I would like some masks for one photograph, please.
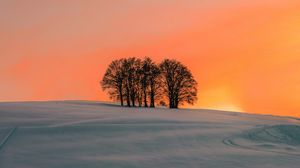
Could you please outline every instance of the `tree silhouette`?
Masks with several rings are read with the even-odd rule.
[[[162,85],[160,76],[161,72],[159,68],[155,63],[151,61],[149,65],[150,65],[149,83],[150,87],[150,107],[155,107],[155,98],[159,96],[159,92],[160,88]]]
[[[119,60],[112,61],[105,73],[103,78],[101,82],[102,89],[105,91],[105,90],[109,90],[108,92],[110,96],[110,98],[120,100],[121,106],[125,105],[123,103],[123,84],[124,80],[123,63],[123,59],[119,59]]]
[[[148,107],[147,96],[148,89],[149,85],[149,79],[151,71],[151,66],[152,62],[151,58],[147,57],[145,57],[142,63],[142,66],[140,70],[141,78],[141,83],[142,89],[141,87],[143,95],[144,107]]]
[[[111,99],[120,100],[122,107],[125,99],[128,107],[135,107],[137,102],[139,107],[143,105],[148,108],[148,99],[150,102],[150,107],[155,107],[156,101],[164,102],[164,97],[168,98],[170,108],[178,108],[179,105],[186,103],[193,104],[197,99],[197,83],[194,79],[189,69],[178,61],[166,59],[158,66],[150,57],[145,57],[143,61],[141,59],[134,57],[126,58],[112,61],[109,65],[101,82],[102,90],[107,91]]]
[[[178,108],[178,106],[184,104],[185,102],[191,104],[193,104],[197,99],[197,83],[194,79],[189,69],[185,66],[179,62],[175,60],[165,59],[160,65],[160,67],[163,79],[164,87],[164,91],[169,101],[169,107],[172,108]]]
[[[130,106],[130,100],[134,108],[136,106],[135,103],[138,96],[137,94],[140,87],[139,72],[139,71],[141,64],[141,60],[137,58],[133,57],[122,60],[124,61],[123,62],[123,70],[125,78],[126,91],[128,106]]]

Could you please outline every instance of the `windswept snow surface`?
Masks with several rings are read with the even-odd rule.
[[[197,167],[228,168],[241,167],[246,168],[250,167],[257,168],[273,168],[280,167],[299,168],[300,162],[300,123],[298,119],[283,117],[244,114],[209,110],[189,110],[185,109],[175,110],[160,108],[154,109],[121,107],[116,105],[96,102],[78,101],[59,101],[55,102],[34,102],[0,103],[0,168],[119,168],[134,168],[175,167],[190,168]]]

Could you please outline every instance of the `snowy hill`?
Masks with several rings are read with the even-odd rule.
[[[300,163],[300,123],[298,119],[270,116],[244,114],[209,110],[190,110],[184,109],[180,110],[159,108],[155,109],[137,108],[125,108],[112,104],[82,101],[55,101],[51,102],[30,102],[0,103],[0,168],[7,168],[90,168],[103,167],[107,168],[128,167],[146,168],[161,167],[173,167],[191,168],[195,167],[230,168],[239,167],[272,168],[281,167],[298,168]]]

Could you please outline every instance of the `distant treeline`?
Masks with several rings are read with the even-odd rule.
[[[109,65],[101,82],[100,82],[103,90],[108,92],[111,99],[119,101],[123,107],[125,102],[128,107],[142,106],[147,107],[155,107],[156,104],[166,106],[167,104],[165,101],[168,101],[168,105],[171,108],[177,108],[185,103],[193,104],[197,99],[197,84],[190,70],[184,65],[178,61],[173,59],[172,60],[168,59],[163,60],[160,64],[156,64],[150,57],[146,57],[142,60],[135,57],[128,58],[125,58],[112,61]]]

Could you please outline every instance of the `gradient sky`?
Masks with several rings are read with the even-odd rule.
[[[114,59],[131,56],[143,57],[148,55],[158,62],[165,58],[175,58],[187,65],[192,71],[199,84],[199,102],[193,107],[200,108],[210,108],[268,114],[300,116],[300,0],[177,0],[108,0],[48,0],[17,0],[0,0],[0,101],[13,101],[69,99],[108,100],[108,96],[102,92],[99,83],[108,64]]]

